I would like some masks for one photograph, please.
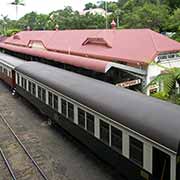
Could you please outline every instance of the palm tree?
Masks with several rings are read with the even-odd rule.
[[[23,0],[14,0],[14,1],[10,3],[10,4],[15,6],[16,8],[16,19],[17,21],[18,13],[18,6],[21,6],[19,5],[24,6],[25,4],[24,5]]]
[[[168,68],[158,64],[161,68],[164,68],[164,73],[162,74],[160,74],[156,77],[146,86],[146,89],[152,85],[156,84],[157,85],[162,88],[159,88],[159,92],[154,93],[152,96],[163,100],[169,101],[173,103],[180,104],[180,93],[178,89],[177,91],[177,85],[179,88],[180,84],[180,68],[175,67],[171,68]]]

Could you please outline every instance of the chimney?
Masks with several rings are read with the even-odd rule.
[[[27,31],[30,31],[31,30],[30,26],[27,26]]]
[[[57,32],[59,30],[59,26],[60,25],[56,24],[55,29]]]
[[[115,30],[116,28],[116,22],[113,20],[111,23],[111,29]]]

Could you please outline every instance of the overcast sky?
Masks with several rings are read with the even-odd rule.
[[[19,6],[18,11],[18,18],[23,16],[26,13],[34,11],[40,13],[46,13],[46,14],[54,10],[56,10],[64,8],[66,6],[70,6],[74,9],[72,10],[77,10],[82,11],[84,7],[85,4],[89,2],[95,3],[99,0],[24,0],[25,4],[25,6]],[[0,0],[0,15],[8,15],[8,17],[12,19],[16,19],[16,12],[15,7],[9,4],[10,3],[14,1],[15,0]]]

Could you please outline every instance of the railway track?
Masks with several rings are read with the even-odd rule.
[[[3,160],[9,172],[9,176],[12,178],[10,179],[17,180],[19,179],[24,180],[30,179],[37,180],[35,179],[40,180],[38,179],[48,180],[47,176],[45,174],[38,164],[31,155],[25,146],[19,138],[15,132],[9,124],[5,118],[1,113],[0,115],[0,119],[2,122],[1,127],[0,127],[4,134],[6,130],[6,134],[4,138],[6,143],[8,138],[8,143],[3,147],[1,147],[2,146],[2,142],[0,147],[0,153]],[[8,149],[10,149],[16,152],[17,156],[18,157],[15,157],[11,158],[12,154]],[[21,170],[17,170],[16,164],[21,164]],[[0,141],[3,142],[3,141],[4,140]],[[24,153],[23,155],[21,154]],[[9,157],[8,155],[9,153]],[[23,164],[24,162],[24,166]]]

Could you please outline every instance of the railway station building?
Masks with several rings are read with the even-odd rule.
[[[180,43],[170,39],[167,37],[149,29],[126,29],[118,30],[114,28],[110,30],[71,30],[39,31],[22,31],[8,38],[4,41],[0,43],[0,48],[3,52],[28,60],[38,61],[60,67],[61,68],[72,71],[111,83],[123,87],[129,88],[135,90],[140,90],[144,87],[155,77],[159,74],[164,72],[164,69],[156,64],[159,64],[166,67],[180,67]],[[158,91],[158,87],[154,86],[149,89],[147,93]]]

